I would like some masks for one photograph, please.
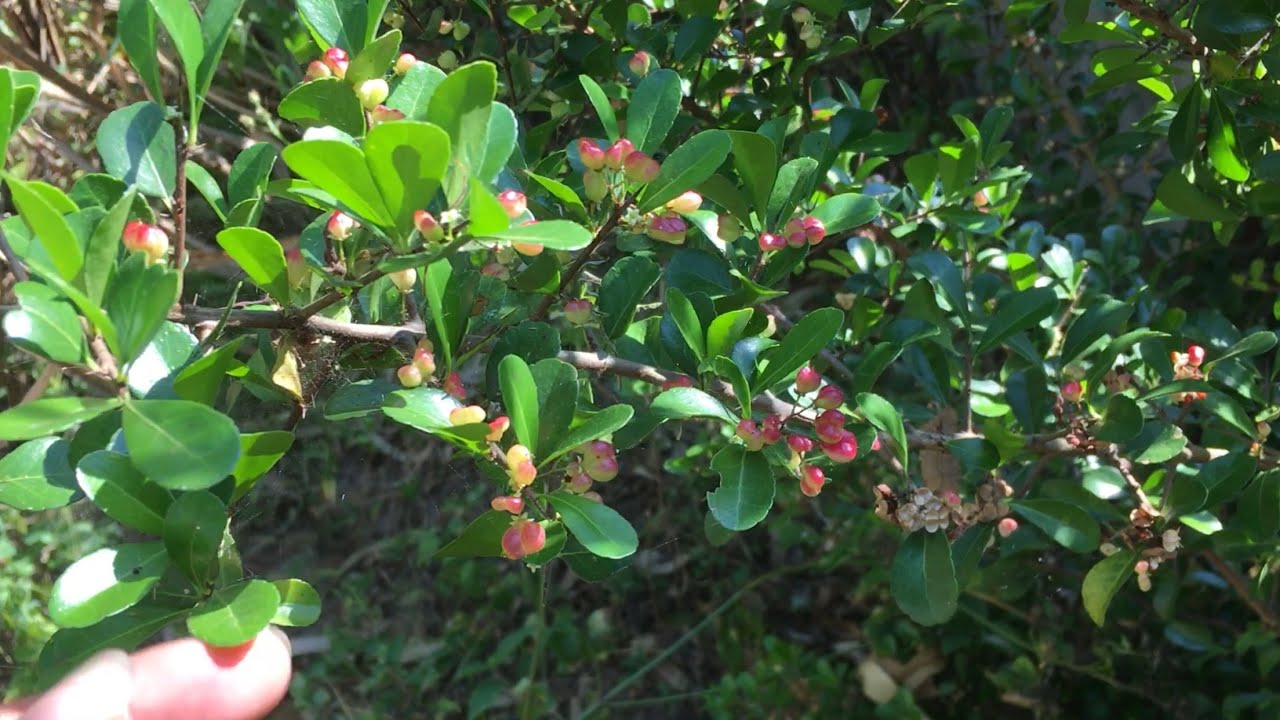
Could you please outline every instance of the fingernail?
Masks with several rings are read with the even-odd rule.
[[[278,638],[292,657],[292,647],[291,642],[287,634],[278,626],[274,625],[270,625],[268,629],[274,635]]]
[[[128,654],[118,649],[109,649],[96,654],[56,685],[22,716],[22,720],[62,720],[66,718],[77,718],[83,720],[129,720],[129,707],[133,684],[131,663]]]

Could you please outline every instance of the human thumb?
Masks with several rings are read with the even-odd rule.
[[[46,693],[21,716],[21,720],[130,720],[129,708],[133,687],[133,676],[129,655],[120,649],[109,649],[96,654]]]

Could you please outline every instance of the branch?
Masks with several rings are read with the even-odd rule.
[[[1166,12],[1146,4],[1140,0],[1115,0],[1116,5],[1138,19],[1156,29],[1168,38],[1178,43],[1193,57],[1202,57],[1206,52],[1206,48],[1191,32],[1173,23]]]
[[[1280,634],[1280,619],[1273,610],[1266,605],[1253,592],[1247,580],[1239,572],[1229,565],[1219,556],[1210,549],[1200,553],[1219,575],[1223,577],[1236,593],[1253,611],[1271,632]]]
[[[607,236],[619,223],[630,202],[624,202],[617,205],[614,211],[604,224],[600,226],[591,242],[575,260],[565,273],[555,293],[547,295],[537,309],[530,317],[530,321],[537,321],[545,317],[551,306],[556,300],[576,279],[594,252]]]

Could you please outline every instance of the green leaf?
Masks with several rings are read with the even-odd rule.
[[[617,404],[606,408],[589,416],[587,420],[573,427],[559,441],[555,448],[539,465],[541,467],[584,444],[610,435],[624,426],[630,421],[634,413],[633,407],[622,404]]]
[[[153,9],[169,35],[181,59],[190,101],[189,107],[194,110],[198,103],[199,81],[197,77],[204,55],[204,45],[199,21],[188,0],[150,0]]]
[[[1016,512],[1061,545],[1076,553],[1088,553],[1097,549],[1100,542],[1100,531],[1098,525],[1085,510],[1069,503],[1057,500],[1013,500],[1008,503]]]
[[[216,496],[206,491],[181,493],[169,507],[165,515],[163,531],[164,544],[172,561],[197,588],[203,589],[211,582],[218,569],[218,553],[227,525],[227,508]]]
[[[64,572],[53,585],[48,608],[50,618],[62,628],[83,628],[137,604],[159,580],[170,563],[162,542],[155,542],[123,544],[113,548],[104,548],[79,559]]]
[[[958,609],[959,588],[949,545],[944,533],[930,533],[921,531],[909,534],[895,555],[890,571],[891,590],[896,603],[913,621],[926,626],[938,625],[950,619]]]
[[[226,344],[193,361],[176,375],[173,381],[175,394],[181,399],[199,402],[206,405],[212,405],[227,373],[237,362],[235,356],[244,337],[240,335]],[[340,392],[351,386],[344,386]]]
[[[501,359],[511,354],[518,355],[527,362],[532,363],[557,356],[561,349],[561,340],[559,331],[554,327],[545,323],[527,321],[518,324],[501,335],[492,347],[487,364],[485,384],[490,388],[499,387],[498,364]]]
[[[1138,343],[1145,340],[1166,337],[1168,334],[1144,328],[1140,328],[1129,332],[1111,341],[1097,358],[1092,363],[1092,367],[1086,377],[1085,383],[1087,387],[1093,387],[1113,365],[1119,355]]]
[[[281,244],[267,232],[251,227],[238,227],[222,230],[216,237],[217,243],[246,273],[253,282],[266,291],[283,306],[288,306],[290,290],[286,262]]]
[[[134,253],[119,268],[109,292],[107,305],[111,322],[117,332],[118,340],[117,360],[124,366],[136,359],[165,322],[169,311],[178,298],[179,274],[165,265],[157,263],[148,265],[144,254]]]
[[[391,67],[399,54],[402,38],[401,30],[393,29],[377,38],[353,55],[343,81],[354,87],[368,79],[383,78]]]
[[[272,582],[279,595],[280,602],[275,614],[271,620],[271,624],[290,627],[304,627],[314,624],[319,618],[321,610],[321,601],[318,594],[310,584],[298,579],[287,579]]]
[[[1237,506],[1237,517],[1239,526],[1255,541],[1269,543],[1274,541],[1277,531],[1280,531],[1280,474],[1273,470],[1259,474],[1251,484],[1246,487]]]
[[[951,258],[938,251],[913,254],[907,261],[907,265],[913,272],[930,281],[936,291],[942,294],[950,309],[959,313],[962,318],[968,316],[968,306],[966,300],[964,281],[959,269]]]
[[[1097,626],[1103,626],[1108,608],[1115,595],[1134,573],[1134,566],[1138,556],[1137,551],[1121,551],[1105,558],[1093,566],[1085,576],[1082,587],[1082,598],[1086,611]]]
[[[593,239],[592,233],[584,227],[571,221],[563,220],[546,220],[512,227],[496,232],[491,232],[477,239],[481,241],[488,240],[499,240],[511,243],[529,243],[541,245],[548,249],[563,250],[576,250],[586,247]]]
[[[651,155],[659,149],[679,113],[682,94],[680,76],[672,70],[660,69],[646,76],[635,89],[627,109],[626,137],[631,140],[637,150]]]
[[[977,523],[968,528],[955,542],[952,546],[952,555],[959,590],[964,590],[976,574],[983,554],[994,530],[993,523]]]
[[[80,495],[75,483],[75,476],[68,459],[70,444],[61,438],[46,437],[27,441],[0,458],[0,503],[24,511],[35,511],[63,507],[78,499]]]
[[[381,124],[371,130],[363,145],[370,173],[381,194],[382,200],[396,229],[402,237],[407,237],[414,228],[413,216],[416,211],[426,208],[437,193],[450,159],[450,142],[443,130],[430,124],[404,120]]]
[[[1208,116],[1207,147],[1210,162],[1217,171],[1230,180],[1243,183],[1250,175],[1249,167],[1241,160],[1238,149],[1236,128],[1231,111],[1216,91],[1211,97]]]
[[[734,166],[750,198],[758,216],[763,216],[764,209],[768,206],[768,200],[776,178],[778,169],[777,150],[772,140],[760,133],[741,131],[731,131],[727,133],[731,139],[734,158]]]
[[[638,256],[627,256],[615,263],[604,276],[600,287],[596,309],[601,318],[601,328],[609,338],[615,338],[623,334],[632,322],[636,307],[652,289],[661,275],[661,268],[650,259]]]
[[[1011,293],[1003,298],[988,323],[987,329],[977,347],[976,352],[984,352],[993,348],[1013,335],[1035,327],[1052,314],[1058,304],[1058,299],[1054,289],[1047,287],[1040,287]]]
[[[105,298],[107,289],[115,273],[117,256],[124,228],[135,204],[139,200],[134,189],[130,188],[119,197],[111,206],[106,215],[99,223],[91,235],[85,251],[85,262],[81,270],[80,282],[89,301],[98,305]]]
[[[805,157],[792,160],[783,165],[779,171],[767,205],[766,218],[766,227],[781,228],[795,211],[797,205],[804,203],[812,192],[817,179],[818,161],[812,158]]]
[[[235,483],[235,488],[231,497],[231,502],[235,502],[252,490],[256,481],[266,474],[288,451],[292,446],[294,438],[293,433],[286,431],[266,431],[257,433],[247,433],[240,436],[241,455],[232,473]]]
[[[84,356],[85,344],[80,318],[72,304],[62,299],[50,287],[33,282],[20,282],[12,287],[21,304],[21,308],[4,313],[2,324],[4,333],[15,345],[28,351],[57,362],[78,364]]]
[[[1185,165],[1197,157],[1200,144],[1200,126],[1204,93],[1199,83],[1189,83],[1186,94],[1169,126],[1168,139],[1170,152],[1179,163]]]
[[[658,176],[646,186],[640,197],[638,210],[643,213],[656,209],[682,193],[712,177],[727,157],[732,145],[728,134],[719,130],[708,130],[695,135],[670,154],[662,163]]]
[[[305,140],[287,145],[282,152],[282,157],[289,168],[298,175],[332,196],[357,216],[376,225],[389,226],[392,222],[377,185],[366,165],[364,154],[352,145],[338,140]]]
[[[44,398],[24,403],[0,413],[0,441],[18,441],[34,439],[60,432],[119,407],[122,401],[117,398],[61,397],[57,398]]]
[[[767,362],[758,372],[754,384],[761,389],[768,389],[789,376],[814,357],[834,339],[841,329],[844,317],[839,309],[829,307],[819,309],[806,315],[797,322],[778,346],[763,355]]]
[[[460,343],[469,318],[478,284],[478,276],[464,265],[455,266],[449,257],[436,261],[427,266],[424,281],[425,294],[438,347],[443,353],[447,370],[452,368],[455,348]]]
[[[464,557],[498,557],[503,555],[501,544],[501,536],[511,525],[512,515],[502,511],[488,511],[472,521],[457,538],[443,546],[434,554],[433,558]]]
[[[497,85],[496,67],[491,63],[481,61],[462,66],[450,73],[433,93],[426,118],[445,131],[449,138],[455,172],[446,190],[451,200],[466,188],[469,177],[481,169],[487,148],[489,119]]]
[[[485,153],[481,162],[474,172],[475,177],[486,183],[493,183],[504,169],[516,147],[518,131],[517,122],[514,114],[510,108],[504,104],[495,102],[491,106],[488,124]]]
[[[878,429],[889,434],[897,448],[898,458],[903,467],[907,467],[908,459],[908,448],[904,426],[901,416],[895,407],[881,396],[871,393],[862,393],[857,396],[858,407],[861,413],[870,423]]]
[[[1125,449],[1135,462],[1142,464],[1158,464],[1163,463],[1179,455],[1187,444],[1187,440],[1180,427],[1164,422],[1151,422],[1145,424],[1141,433],[1128,444]]]
[[[198,490],[213,486],[232,473],[241,455],[240,435],[233,421],[226,416],[200,403],[180,400],[140,400],[126,404],[123,417],[124,436],[132,461],[151,480],[169,489]]]
[[[417,62],[397,81],[393,83],[386,105],[390,109],[399,110],[405,114],[405,119],[413,121],[426,120],[429,104],[433,94],[446,77],[443,71],[425,62]]]
[[[22,181],[12,176],[6,176],[13,203],[21,216],[46,252],[52,265],[65,280],[72,280],[79,274],[84,262],[83,249],[63,214],[64,210],[54,205],[46,195],[40,191],[36,183]]]
[[[620,135],[617,120],[612,105],[601,87],[590,77],[584,74],[579,76],[579,80],[599,118],[610,142],[616,141]]]
[[[1124,443],[1134,438],[1142,431],[1144,422],[1141,409],[1134,400],[1125,395],[1117,394],[1109,398],[1102,423],[1095,432],[1097,439],[1114,443]]]
[[[279,592],[273,584],[264,580],[251,579],[215,591],[207,600],[193,608],[187,619],[187,627],[193,636],[214,647],[234,647],[249,642],[268,626],[277,613],[281,600]]]
[[[177,608],[166,606],[137,605],[84,628],[69,628],[58,630],[43,647],[38,662],[38,672],[41,687],[49,687],[100,651],[115,648],[130,652],[187,612],[187,608]]]
[[[624,558],[634,554],[638,547],[638,538],[634,529],[626,519],[604,504],[566,492],[558,492],[545,496],[559,513],[566,528],[589,552],[602,557],[614,559]]]
[[[1205,373],[1209,374],[1216,365],[1230,358],[1256,356],[1270,351],[1277,343],[1277,335],[1270,331],[1260,331],[1251,334],[1234,344],[1220,355],[1204,366]]]
[[[539,445],[539,420],[538,391],[531,371],[527,363],[517,355],[509,355],[501,359],[499,366],[499,376],[503,403],[507,410],[513,430],[520,443],[524,445],[537,457],[542,449]]]
[[[1233,498],[1255,474],[1257,469],[1257,460],[1247,454],[1235,453],[1216,458],[1201,466],[1197,479],[1206,489],[1208,493],[1203,507],[1217,507]]]
[[[192,89],[194,97],[202,99],[206,97],[218,67],[233,26],[245,0],[211,0],[204,9],[200,23],[200,32],[203,48],[203,54],[195,74],[196,78]],[[197,124],[200,114],[193,112],[192,125]]]
[[[76,467],[75,474],[79,484],[89,499],[109,517],[131,528],[159,537],[163,535],[165,515],[173,501],[173,494],[159,485],[149,481],[132,465],[127,456],[101,449],[85,455]]]
[[[157,46],[158,35],[157,26],[157,18],[149,0],[120,0],[117,18],[117,34],[127,56],[153,99],[163,100],[163,90]]]
[[[707,330],[706,337],[707,357],[730,356],[734,346],[742,337],[745,330],[755,313],[752,308],[745,308],[720,315],[713,320]]]
[[[732,531],[744,531],[753,527],[765,518],[773,504],[776,486],[774,475],[766,456],[760,452],[748,452],[742,445],[730,445],[719,451],[711,461],[711,468],[720,475],[720,484],[716,490],[707,494],[708,508],[718,523]]]
[[[695,388],[677,387],[662,392],[654,398],[649,410],[663,420],[679,420],[697,417],[704,418],[719,419],[731,425],[737,424],[738,417],[730,412],[720,401],[703,391]]]
[[[302,19],[321,48],[338,47],[345,49],[353,56],[359,53],[373,37],[389,0],[297,0],[297,9]]]
[[[1077,318],[1072,322],[1065,336],[1060,357],[1064,365],[1069,364],[1074,361],[1103,337],[1117,333],[1130,318],[1135,309],[1133,304],[1116,300],[1111,298],[1102,297],[1097,299]]]
[[[1217,222],[1232,222],[1238,220],[1237,214],[1223,206],[1219,200],[1212,198],[1203,191],[1189,182],[1176,167],[1168,171],[1157,187],[1155,195],[1158,200],[1171,211],[1194,220]]]
[[[96,136],[96,147],[107,172],[151,197],[168,198],[173,194],[176,180],[176,145],[174,128],[165,121],[165,108],[153,102],[143,101],[112,112],[99,126]]]
[[[351,85],[342,79],[331,77],[306,82],[292,89],[279,104],[277,111],[281,118],[298,124],[304,128],[323,126],[331,126],[354,137],[361,137],[365,131],[365,117],[363,109]]]
[[[480,180],[473,178],[470,184],[470,191],[468,201],[468,230],[474,235],[482,235],[493,232],[500,232],[508,228],[511,222],[504,208],[494,195],[488,191]],[[558,269],[560,264],[554,262],[554,267]],[[543,258],[538,258],[534,263]]]
[[[455,427],[449,420],[449,413],[460,405],[441,390],[424,386],[411,390],[398,390],[388,395],[382,408],[383,414],[396,421],[442,438],[472,452],[482,452],[488,447],[483,438],[490,432],[486,424],[480,423]]]
[[[665,303],[671,317],[688,347],[700,363],[706,356],[706,343],[700,318],[691,301],[677,289],[669,288],[666,294]]]
[[[555,448],[568,431],[576,414],[579,394],[577,369],[561,360],[552,358],[539,361],[532,366],[531,371],[537,390],[537,404],[539,411],[539,430],[536,453],[544,454],[546,449]]]
[[[848,193],[833,196],[817,206],[810,215],[822,221],[828,236],[864,225],[874,220],[880,213],[880,206],[874,198],[856,193]]]
[[[220,220],[225,222],[228,210],[227,203],[217,181],[207,169],[191,160],[187,160],[184,165],[187,182],[196,188]]]

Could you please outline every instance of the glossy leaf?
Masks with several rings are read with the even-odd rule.
[[[819,204],[810,215],[823,222],[827,235],[831,235],[859,227],[873,221],[880,213],[879,203],[872,197],[855,193],[847,193],[834,196]]]
[[[651,402],[650,411],[664,420],[696,418],[694,417],[718,419],[730,424],[736,424],[738,418],[725,407],[720,401],[703,391],[695,388],[677,387],[662,392]]]
[[[804,202],[812,191],[817,178],[818,163],[815,159],[806,157],[792,160],[783,165],[780,169],[769,197],[766,213],[767,220],[766,227],[779,228],[790,218],[796,206]]]
[[[306,140],[289,144],[282,152],[282,158],[293,172],[328,193],[358,216],[377,225],[391,225],[391,219],[376,183],[366,166],[364,154],[356,147],[340,140]]]
[[[657,151],[666,137],[679,113],[682,94],[680,76],[672,70],[660,69],[646,76],[635,89],[627,109],[627,128],[626,137],[631,140],[637,150],[650,155]]]
[[[456,198],[467,186],[467,179],[481,168],[486,153],[489,119],[497,85],[497,70],[491,62],[476,62],[461,67],[451,72],[433,93],[426,118],[445,132],[449,138],[452,158],[457,169],[456,179],[446,188],[450,198]]]
[[[160,579],[169,563],[169,559],[161,542],[154,542],[124,544],[111,548],[104,548],[83,557],[67,568],[54,584],[48,607],[50,618],[62,628],[83,628],[137,604]]]
[[[1013,335],[1033,328],[1051,315],[1058,305],[1057,295],[1052,288],[1042,287],[1015,292],[1005,297],[1000,303],[988,323],[987,329],[977,347],[975,352],[984,352],[993,348]]]
[[[620,135],[616,116],[608,98],[601,87],[589,75],[579,75],[579,80],[585,91],[589,100],[596,112],[607,135],[610,142],[617,140]]]
[[[131,528],[159,537],[164,534],[164,517],[173,501],[173,494],[168,490],[148,480],[133,465],[127,456],[101,449],[84,456],[76,466],[75,473],[78,482],[88,498],[109,517]]]
[[[437,558],[460,557],[497,557],[502,555],[501,536],[511,525],[511,514],[500,511],[488,511],[477,518],[456,538],[439,549],[433,557]]]
[[[228,372],[237,362],[235,357],[243,337],[236,337],[226,344],[193,361],[179,372],[173,380],[174,390],[179,398],[212,405]]]
[[[169,507],[164,518],[163,534],[164,544],[171,560],[197,588],[204,588],[212,579],[218,568],[218,553],[227,525],[227,508],[216,496],[206,491],[180,493]]]
[[[132,186],[136,186],[140,192],[151,197],[166,198],[172,196],[176,180],[176,143],[174,128],[165,121],[165,108],[153,102],[142,101],[113,112],[99,125],[96,137],[96,146],[107,172]]]
[[[414,229],[413,218],[414,212],[427,207],[435,196],[450,160],[450,140],[441,129],[432,124],[407,121],[379,124],[370,131],[363,145],[368,167],[395,228],[403,238]]]
[[[758,133],[741,131],[731,131],[727,133],[731,140],[735,168],[747,194],[758,214],[762,214],[767,205],[776,178],[778,167],[777,150],[772,140]]]
[[[586,247],[592,240],[592,233],[583,226],[567,220],[544,220],[525,225],[517,225],[501,231],[487,233],[481,240],[498,240],[514,243],[539,244],[549,249],[564,250],[576,250]]]
[[[65,209],[57,206],[41,191],[37,183],[25,182],[8,175],[6,181],[14,205],[48,255],[49,262],[65,280],[73,280],[81,270],[84,260],[82,247],[64,216]]]
[[[1099,298],[1087,307],[1085,311],[1073,321],[1068,329],[1061,348],[1061,357],[1064,364],[1072,363],[1087,350],[1104,337],[1118,333],[1134,312],[1133,304],[1108,298]]]
[[[544,449],[556,447],[568,431],[577,411],[579,393],[577,369],[565,362],[552,358],[538,361],[530,368],[537,390],[539,415],[537,453],[545,454]]]
[[[393,29],[377,38],[356,53],[351,53],[350,63],[343,81],[355,87],[365,80],[375,78],[383,78],[394,63],[400,51],[402,34],[399,30]]]
[[[390,109],[399,110],[405,114],[407,120],[416,121],[425,120],[432,95],[446,77],[443,71],[425,62],[417,62],[397,81],[392,86],[386,105]]]
[[[1168,139],[1170,152],[1178,162],[1184,164],[1190,162],[1199,154],[1201,121],[1204,93],[1199,83],[1191,83],[1188,87],[1186,94],[1169,126]]]
[[[1126,450],[1135,462],[1142,464],[1157,464],[1165,462],[1179,455],[1188,442],[1180,427],[1163,422],[1151,422],[1144,425],[1143,431],[1126,446]]]
[[[1254,540],[1260,542],[1272,542],[1280,528],[1280,472],[1273,470],[1258,475],[1243,491],[1237,510],[1239,526]]]
[[[15,441],[28,440],[60,432],[105,413],[120,406],[121,402],[118,398],[61,397],[57,398],[44,398],[24,403],[0,413],[0,441]]]
[[[1243,163],[1239,155],[1237,133],[1233,116],[1229,108],[1216,91],[1210,99],[1207,133],[1207,149],[1210,162],[1217,171],[1230,180],[1237,182],[1244,182],[1250,174],[1248,166]]]
[[[714,517],[722,526],[731,531],[743,531],[755,526],[766,517],[773,504],[776,483],[771,466],[762,452],[748,452],[742,445],[731,445],[719,451],[711,462],[711,468],[721,476],[718,489],[707,494],[708,508]]]
[[[280,603],[270,624],[291,627],[304,627],[314,624],[319,618],[321,610],[320,596],[311,585],[304,581],[296,579],[289,579],[272,582],[279,595]]]
[[[117,19],[118,38],[131,64],[153,99],[163,100],[163,92],[157,43],[159,35],[157,28],[157,18],[149,0],[120,0]]]
[[[200,23],[200,35],[203,47],[202,57],[195,71],[195,81],[190,89],[192,96],[203,99],[207,94],[220,62],[233,26],[245,0],[212,0],[204,7]],[[199,121],[199,114],[193,112],[193,120]]]
[[[283,249],[280,243],[268,233],[253,227],[237,227],[223,230],[216,237],[217,243],[245,272],[253,282],[266,291],[282,305],[289,305],[289,279]]]
[[[57,631],[42,648],[37,667],[41,686],[49,687],[97,653],[107,649],[133,650],[171,623],[184,615],[186,608],[142,604],[130,608],[84,628],[65,628]]]
[[[293,445],[294,435],[287,431],[266,431],[255,433],[248,433],[240,435],[241,455],[232,473],[235,483],[235,488],[231,497],[232,502],[239,500],[251,491],[257,481],[274,467]]]
[[[874,426],[878,429],[889,434],[897,448],[898,458],[903,467],[907,467],[908,459],[908,448],[904,426],[901,416],[898,411],[891,403],[880,396],[872,393],[860,393],[857,398],[859,412]]]
[[[1100,531],[1098,525],[1086,511],[1074,505],[1057,500],[1036,499],[1038,500],[1017,500],[1008,502],[1016,513],[1043,531],[1051,538],[1068,549],[1080,553],[1092,552],[1098,548],[1100,541]]]
[[[896,603],[915,622],[928,626],[941,624],[950,619],[957,611],[959,590],[950,547],[944,533],[919,531],[909,534],[896,553],[890,571],[891,590]]]
[[[636,307],[647,295],[657,282],[661,274],[661,266],[646,257],[629,256],[621,259],[606,272],[602,281],[596,309],[601,318],[601,328],[609,338],[615,338],[623,334],[632,322]]]
[[[727,157],[732,145],[728,134],[719,130],[708,130],[695,135],[670,154],[662,163],[659,173],[655,180],[647,185],[639,200],[639,211],[644,212],[654,210],[689,189],[698,185],[711,177]]]
[[[539,420],[538,391],[531,371],[527,363],[517,355],[509,355],[501,360],[499,367],[499,376],[503,402],[511,422],[511,427],[520,443],[524,445],[537,457],[542,453],[539,444]]]
[[[1168,171],[1156,189],[1155,195],[1158,200],[1171,211],[1194,220],[1217,222],[1231,222],[1237,219],[1236,215],[1219,201],[1211,197],[1202,190],[1191,183],[1176,168]]]
[[[764,354],[766,362],[760,369],[754,382],[761,389],[770,388],[790,375],[807,363],[833,340],[842,328],[844,317],[840,310],[830,307],[819,309],[807,314],[796,323],[778,346]]]
[[[147,265],[144,254],[135,253],[120,266],[108,294],[107,305],[110,319],[118,338],[118,361],[123,364],[131,363],[143,350],[165,322],[169,311],[178,298],[179,273],[159,263]]]
[[[914,272],[928,280],[943,297],[951,309],[956,311],[963,317],[968,316],[968,307],[966,299],[964,281],[959,269],[949,257],[939,251],[913,254],[907,261],[907,266]]]
[[[297,0],[297,9],[303,20],[321,48],[336,46],[344,49],[354,57],[373,38],[389,0]]]
[[[0,503],[24,511],[36,511],[62,507],[73,502],[81,496],[76,486],[74,473],[69,462],[69,443],[61,438],[45,437],[28,441],[11,450],[0,459]]]
[[[1125,395],[1117,394],[1110,397],[1104,414],[1102,423],[1095,432],[1095,437],[1106,442],[1119,443],[1127,442],[1137,436],[1143,429],[1144,421],[1141,409],[1134,400]]]
[[[546,496],[560,516],[567,530],[591,553],[605,558],[620,559],[634,554],[638,547],[638,538],[633,527],[618,513],[602,503],[564,492],[558,492]]]
[[[214,647],[234,647],[249,642],[268,626],[277,613],[281,600],[278,590],[272,583],[258,579],[251,579],[217,590],[207,599],[193,609],[187,619],[187,628],[193,636]]]
[[[570,429],[558,442],[553,452],[547,455],[539,465],[544,466],[564,454],[574,450],[584,444],[610,435],[624,426],[631,420],[634,411],[629,405],[617,404],[592,414],[586,420]]]
[[[279,104],[277,112],[282,119],[296,123],[304,128],[322,126],[331,126],[357,138],[365,133],[365,115],[352,86],[344,80],[336,78],[324,78],[301,84],[292,89]]]
[[[28,351],[54,361],[73,364],[81,362],[86,346],[79,316],[72,304],[62,299],[49,287],[33,282],[21,282],[12,287],[20,302],[21,308],[4,313],[2,324],[4,333],[14,344]]]
[[[197,77],[204,55],[204,45],[199,21],[188,0],[149,0],[159,20],[169,35],[180,58],[184,73],[191,107],[196,106],[199,81]]]
[[[706,345],[703,328],[698,314],[690,300],[676,288],[669,288],[666,294],[665,302],[668,313],[688,349],[700,363],[706,355]]]
[[[180,400],[143,400],[126,403],[123,419],[124,435],[132,462],[151,480],[169,489],[198,490],[213,486],[232,473],[241,455],[240,434],[230,418],[202,404]]]
[[[81,270],[80,282],[89,301],[96,304],[101,303],[116,269],[116,260],[124,228],[131,215],[133,209],[139,200],[134,188],[130,188],[119,197],[110,207],[107,214],[99,223],[92,233],[85,251],[85,262]]]
[[[518,130],[516,117],[509,107],[501,103],[492,103],[489,117],[485,151],[481,162],[474,172],[475,177],[485,183],[493,183],[506,166],[516,146]]]
[[[1223,361],[1232,358],[1252,357],[1270,351],[1277,343],[1277,335],[1270,331],[1258,331],[1240,340],[1205,365],[1206,374]]]
[[[139,355],[127,368],[128,386],[135,396],[151,399],[173,399],[175,395],[171,380],[178,369],[184,366],[198,344],[193,334],[184,326],[166,321]]]
[[[1086,611],[1097,626],[1103,626],[1109,606],[1115,595],[1134,574],[1134,567],[1138,554],[1134,551],[1121,551],[1105,558],[1093,566],[1085,576],[1082,587],[1082,600]]]

